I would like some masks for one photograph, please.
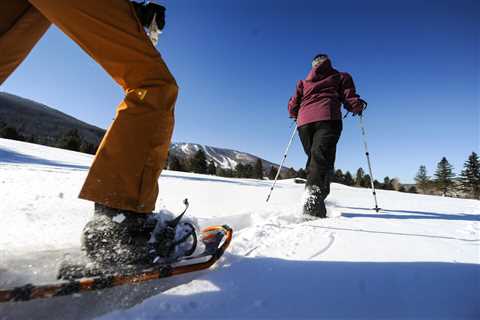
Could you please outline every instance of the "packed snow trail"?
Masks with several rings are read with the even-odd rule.
[[[165,171],[160,179],[160,196],[156,207],[181,212],[183,198],[188,198],[191,204],[189,215],[198,219],[201,225],[228,223],[235,229],[235,235],[230,249],[220,263],[211,270],[135,286],[128,286],[75,296],[19,303],[0,304],[0,319],[85,319],[240,318],[382,318],[479,319],[480,313],[480,201],[408,194],[391,191],[378,191],[379,205],[385,209],[378,214],[371,210],[371,190],[333,184],[328,206],[330,219],[305,221],[300,214],[300,203],[304,187],[289,180],[279,182],[269,204],[264,203],[271,182],[246,179],[232,179],[196,174]],[[56,258],[65,250],[78,250],[80,232],[92,213],[92,204],[76,198],[93,157],[84,154],[9,140],[0,140],[0,286],[50,279],[55,275]]]

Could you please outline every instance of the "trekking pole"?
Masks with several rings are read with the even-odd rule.
[[[369,170],[371,186],[374,199],[375,203],[375,211],[378,213],[380,209],[378,206],[376,195],[376,191],[374,183],[374,179],[371,166],[371,163],[368,150],[365,128],[363,122],[363,117],[360,113],[359,118],[359,122],[362,134],[365,151],[365,154],[367,159]]]
[[[295,135],[296,135],[297,129],[297,125],[295,120],[294,124],[295,123],[294,129],[292,133],[291,137],[287,146],[281,163],[279,167],[273,183],[270,189],[270,191],[266,200],[266,202],[268,202],[270,198],[276,184],[277,180],[279,176],[284,163],[287,157],[287,154],[292,142]]]

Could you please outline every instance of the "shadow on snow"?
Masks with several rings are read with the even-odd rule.
[[[0,148],[0,163],[21,164],[29,164],[42,165],[56,167],[60,167],[74,169],[88,170],[89,166],[76,165],[65,163],[48,160],[19,153],[11,150]]]
[[[468,214],[462,213],[454,214],[431,212],[418,211],[404,210],[395,210],[381,209],[381,213],[370,213],[366,214],[362,213],[342,213],[342,217],[353,218],[369,218],[392,219],[411,219],[434,220],[443,220],[466,221],[480,221],[480,215],[476,214]],[[340,207],[346,209],[361,210],[372,211],[373,209],[369,208],[353,207]]]
[[[224,318],[282,318],[287,319],[335,317],[368,319],[398,317],[474,319],[480,317],[480,305],[478,295],[480,291],[480,266],[475,264],[432,262],[376,262],[308,261],[296,261],[262,257],[248,258],[227,254],[224,261],[217,269],[158,281],[153,281],[146,284],[105,290],[97,293],[88,293],[76,298],[66,297],[20,303],[0,304],[0,312],[4,319],[24,319],[35,315],[40,318],[57,319],[88,319],[119,310],[106,318],[119,319],[203,318],[207,317]],[[184,294],[161,293],[172,287],[190,282],[195,278],[210,282],[209,291]],[[156,294],[154,299],[144,300]]]

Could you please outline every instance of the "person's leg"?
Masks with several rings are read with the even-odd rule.
[[[309,180],[311,185],[318,185],[321,189],[323,198],[326,198],[330,192],[330,181],[334,170],[334,166],[336,155],[336,147],[342,131],[342,121],[323,121],[318,123],[316,129],[313,140],[311,153],[313,161],[311,167],[312,173]]]
[[[330,182],[331,174],[334,168],[334,164],[336,151],[336,146],[340,136],[342,128],[341,121],[322,121],[316,123],[310,152],[311,158],[308,169],[308,177],[306,186],[308,194],[304,209],[304,212],[311,215],[322,217],[326,217],[326,209],[324,201],[330,191]]]
[[[34,7],[26,0],[16,0],[12,1],[0,1],[0,84],[2,84],[8,77],[20,64],[24,60],[35,45],[47,30],[51,23]]]
[[[158,191],[157,181],[166,161],[174,123],[174,107],[178,90],[177,84],[157,51],[147,37],[135,14],[133,6],[128,0],[93,0],[71,1],[47,0],[29,0],[37,9],[87,52],[90,56],[98,62],[125,91],[126,97],[118,106],[115,119],[102,141],[79,197],[110,207],[137,212],[149,213],[154,209]]]
[[[314,124],[308,124],[298,128],[298,132],[304,151],[307,156],[307,159],[305,169],[308,170],[309,164],[310,164],[312,143],[314,130]]]

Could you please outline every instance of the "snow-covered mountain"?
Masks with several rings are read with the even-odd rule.
[[[260,159],[265,172],[268,172],[272,166],[278,168],[278,165],[248,153],[229,149],[220,148],[198,144],[192,143],[173,143],[170,147],[170,156],[174,156],[183,160],[193,157],[196,152],[201,149],[205,152],[208,161],[214,161],[217,167],[225,169],[235,169],[236,165],[240,163],[244,165],[248,164],[255,165],[256,159]],[[287,169],[283,168],[282,172]]]
[[[0,319],[79,319],[268,319],[480,319],[480,201],[411,194],[382,190],[376,191],[382,211],[378,214],[372,209],[371,190],[334,184],[328,200],[328,219],[306,221],[298,214],[304,187],[289,180],[280,180],[269,203],[264,202],[272,182],[259,180],[226,178],[165,170],[159,181],[160,194],[156,209],[167,208],[177,213],[183,209],[182,200],[187,197],[190,202],[189,216],[197,219],[201,226],[216,224],[229,224],[234,230],[234,239],[221,261],[209,270],[136,285],[125,286],[78,295],[26,302],[0,303]],[[78,248],[81,230],[92,214],[92,203],[76,198],[92,159],[91,155],[0,138],[0,287],[20,285],[30,282],[53,281],[61,257],[56,250]]]

